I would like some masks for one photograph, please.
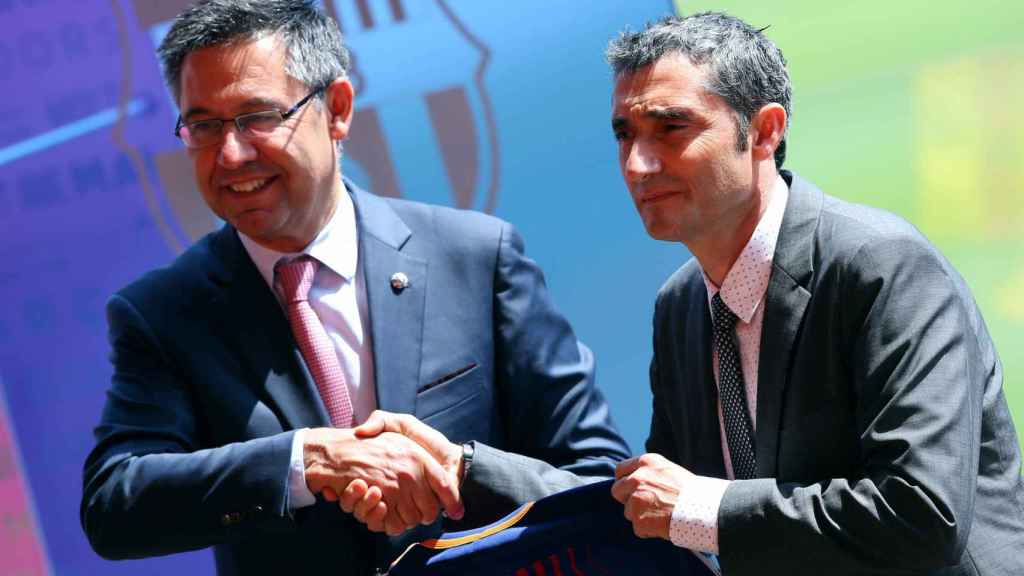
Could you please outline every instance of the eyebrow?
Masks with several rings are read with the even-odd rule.
[[[651,108],[642,113],[646,117],[661,121],[673,121],[694,122],[696,118],[695,114],[689,109],[680,107],[660,107],[658,108]],[[627,117],[621,115],[613,117],[611,124],[613,130],[617,130],[625,127],[629,125],[629,121]]]
[[[286,109],[287,107],[282,105],[279,101],[270,98],[262,97],[257,97],[244,101],[239,108],[244,109],[264,108],[267,109],[271,108],[278,109]],[[182,115],[182,119],[186,121],[195,116],[204,114],[208,115],[212,113],[204,107],[194,107],[189,109],[186,113]]]
[[[645,115],[658,120],[679,121],[685,121],[690,122],[694,121],[695,116],[689,109],[678,107],[668,107],[664,108],[652,108],[645,112]]]

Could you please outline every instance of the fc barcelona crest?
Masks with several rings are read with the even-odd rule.
[[[400,196],[491,212],[495,209],[499,164],[494,116],[484,80],[491,53],[486,46],[468,27],[445,0],[389,0],[385,3],[365,0],[328,0],[325,5],[339,23],[353,56],[352,78],[356,88],[356,111],[350,140],[346,145],[345,171],[374,192],[386,196]],[[355,175],[350,168],[353,161],[364,174]],[[447,188],[448,198],[435,194],[439,188]]]

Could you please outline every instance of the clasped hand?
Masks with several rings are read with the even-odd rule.
[[[648,453],[621,462],[616,466],[615,476],[616,480],[612,487],[612,496],[624,506],[624,515],[631,522],[635,534],[642,538],[657,538],[668,539],[672,512],[680,496],[681,486],[694,475],[684,468],[675,464],[658,454]]]
[[[372,531],[397,535],[419,524],[433,524],[442,509],[452,519],[461,519],[464,511],[458,488],[461,462],[461,447],[448,441],[444,435],[409,415],[375,411],[365,423],[351,430],[320,428],[307,431],[304,450],[305,479],[311,492],[322,494],[327,501],[337,501],[344,511],[352,514]]]

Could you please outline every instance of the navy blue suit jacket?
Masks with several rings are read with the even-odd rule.
[[[302,573],[366,574],[383,565],[411,539],[427,537],[437,526],[393,540],[373,535],[334,505],[324,502],[289,514],[286,483],[293,429],[329,425],[328,417],[291,334],[285,315],[230,226],[204,237],[167,267],[150,273],[113,296],[107,306],[114,373],[93,449],[85,464],[81,520],[94,549],[107,558],[137,558],[214,546],[219,574]],[[579,483],[577,476],[608,476],[629,451],[611,422],[605,400],[593,384],[593,356],[550,302],[539,267],[523,255],[523,242],[510,225],[487,215],[373,196],[348,184],[356,208],[360,256],[367,289],[378,407],[389,411],[413,414],[455,442],[478,440],[477,457],[463,488],[469,522],[489,522],[519,504]],[[393,292],[388,279],[397,271],[409,276],[408,289]]]

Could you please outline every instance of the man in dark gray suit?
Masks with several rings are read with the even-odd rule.
[[[670,18],[614,40],[606,53],[615,75],[612,120],[623,176],[649,235],[657,239],[683,242],[694,256],[659,290],[654,317],[654,351],[650,371],[654,411],[646,454],[618,465],[613,491],[639,535],[669,539],[682,547],[716,555],[726,576],[777,574],[1024,575],[1024,496],[1020,448],[1003,392],[1001,366],[979,310],[961,276],[915,228],[891,214],[832,198],[791,172],[782,170],[792,91],[783,55],[759,30],[725,14],[703,13],[680,19]]]
[[[204,201],[227,225],[196,243],[166,268],[151,272],[114,295],[107,306],[114,373],[93,449],[86,462],[80,519],[94,549],[107,558],[137,558],[214,546],[219,574],[368,574],[383,568],[405,544],[437,533],[439,509],[476,524],[503,514],[515,505],[580,482],[577,476],[608,476],[629,451],[611,422],[605,401],[593,383],[593,357],[550,303],[539,268],[523,254],[522,240],[508,224],[486,215],[374,197],[342,178],[340,142],[349,135],[354,90],[347,77],[348,59],[337,25],[306,1],[212,0],[195,5],[177,18],[160,49],[167,80],[181,111],[176,132],[188,149]],[[369,427],[357,437],[352,427],[375,414],[377,423],[415,426],[409,437]],[[359,486],[366,506],[352,510],[366,527],[332,501],[349,493]],[[370,533],[398,534],[421,523],[430,525],[396,540]],[[426,436],[432,441],[425,450],[415,441]]]

